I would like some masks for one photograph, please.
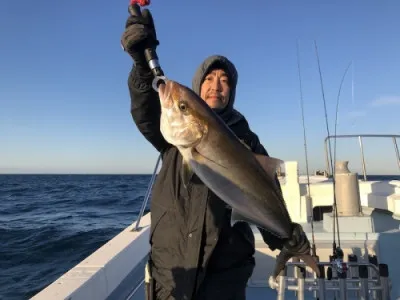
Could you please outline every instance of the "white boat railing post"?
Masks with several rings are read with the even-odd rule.
[[[339,299],[343,300],[347,300],[347,285],[346,281],[347,277],[347,272],[345,271],[343,272],[339,272],[338,277],[339,283],[339,287],[340,291],[339,293],[340,297]]]
[[[319,268],[321,276],[318,278],[317,279],[317,285],[318,299],[320,300],[324,300],[326,299],[326,295],[325,274],[325,269],[324,267],[320,265]]]
[[[305,290],[305,268],[299,267],[297,267],[297,276],[298,280],[297,285],[297,299],[300,300],[304,300],[305,298],[305,294],[304,296]]]
[[[327,299],[327,291],[334,294],[336,298],[343,300],[348,299],[356,291],[358,299],[369,300],[390,300],[390,293],[391,287],[390,283],[388,266],[385,264],[376,265],[372,263],[356,262],[342,262],[339,267],[336,262],[318,262],[321,273],[320,278],[310,277],[307,278],[307,273],[299,272],[295,269],[307,267],[303,262],[288,262],[282,273],[274,281],[270,276],[269,286],[273,289],[277,290],[277,300],[284,300],[285,296],[285,290],[295,292],[298,299],[305,299],[305,292],[312,292],[317,291],[319,300],[323,300]],[[326,267],[334,269],[337,276],[326,276],[324,271]],[[293,265],[294,273],[289,276],[288,267]],[[358,270],[358,276],[354,276],[351,271],[355,268]],[[375,276],[369,276],[370,273]]]
[[[363,300],[368,300],[369,298],[369,280],[368,271],[368,267],[365,265],[360,265],[359,268],[360,286],[360,299]]]
[[[134,231],[138,231],[141,218],[142,218],[147,204],[150,197],[151,192],[154,182],[158,168],[161,158],[161,153],[158,158],[150,181],[144,198],[139,214],[137,219],[136,224],[133,230]]]
[[[388,265],[386,264],[379,264],[379,281],[382,288],[381,293],[382,300],[389,300],[390,298],[390,289],[389,272]]]
[[[278,289],[278,295],[277,300],[283,300],[285,299],[286,281],[286,272],[287,274],[286,267],[280,274],[278,278],[279,278]]]
[[[358,269],[356,266],[351,266],[350,264],[349,268],[349,272],[351,276],[352,279],[356,279],[359,278],[359,274]],[[358,258],[357,256],[353,254],[349,254],[348,257],[348,261],[352,263],[356,263],[358,262]],[[359,291],[357,290],[351,295],[355,297],[358,299],[360,298]],[[357,283],[352,283],[351,286],[351,288],[357,288]]]
[[[272,277],[274,276],[270,276],[268,281],[270,289],[275,289],[277,292],[277,300],[283,300],[285,299],[286,281],[286,277],[287,271],[286,266],[279,274],[276,279]]]

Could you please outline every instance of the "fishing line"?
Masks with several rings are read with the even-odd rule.
[[[305,126],[304,109],[304,105],[302,87],[301,74],[300,67],[299,48],[298,41],[296,42],[297,50],[297,62],[299,79],[300,89],[300,98],[301,110],[302,120],[303,132],[304,142],[305,160],[306,164],[307,182],[307,197],[308,197],[307,201],[310,201],[311,198],[310,193],[310,183],[309,172],[308,155],[307,148],[306,131]],[[311,220],[312,238],[312,242],[313,246],[312,249],[313,254],[311,255],[316,256],[316,247],[314,233],[314,226],[313,221],[314,217],[313,214],[313,210],[312,208],[311,215]]]
[[[335,166],[333,166],[332,155],[332,149],[330,140],[330,136],[327,112],[325,94],[323,84],[322,74],[321,70],[320,63],[316,41],[314,39],[315,50],[317,61],[319,73],[321,89],[324,107],[326,127],[328,136],[329,150],[328,148],[330,161],[332,178],[333,186],[333,213],[334,217],[333,226],[333,252],[335,255],[336,251],[336,230],[335,226],[337,222],[338,225],[337,218],[337,208],[335,188]],[[338,238],[339,246],[340,248],[340,241]]]
[[[354,63],[352,60],[352,103],[354,108],[354,103],[355,105],[354,100]]]
[[[354,67],[355,65],[353,60],[352,63],[352,78],[351,87],[352,91],[351,89],[352,103],[352,109],[354,109],[355,105],[354,88]],[[352,127],[356,126],[355,125],[355,119],[353,119],[352,123]]]
[[[340,98],[341,91],[344,80],[347,73],[349,69],[352,64],[352,62],[350,62],[345,70],[345,71],[342,77],[339,88],[337,97],[336,106],[335,126],[334,133],[334,150],[333,161],[335,166],[336,166],[336,162],[337,138],[336,139],[337,131],[337,123]],[[338,217],[337,217],[336,218],[337,236],[338,240],[339,248],[340,246],[340,241],[339,224]],[[337,206],[336,208],[335,215],[337,216],[337,210]]]

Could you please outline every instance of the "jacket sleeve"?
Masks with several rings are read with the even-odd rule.
[[[131,101],[131,115],[137,127],[144,137],[161,153],[165,151],[170,145],[163,137],[160,130],[160,122],[161,108],[158,94],[152,87],[153,76],[150,71],[144,70],[138,67],[133,66],[128,78],[128,84]]]
[[[269,156],[268,153],[264,147],[260,142],[258,136],[249,129],[248,133],[246,134],[245,143],[249,145],[252,151],[255,153],[264,155]],[[273,250],[277,249],[281,250],[285,241],[279,238],[265,230],[259,227],[257,227],[261,234],[264,242],[268,245],[271,250]],[[275,180],[280,191],[282,194],[282,192],[279,180],[276,174],[275,176]]]

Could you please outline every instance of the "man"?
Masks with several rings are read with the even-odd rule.
[[[230,222],[231,210],[194,175],[186,188],[181,181],[180,171],[182,164],[182,157],[177,149],[166,142],[160,131],[160,106],[158,94],[152,88],[153,76],[143,55],[145,47],[156,47],[158,43],[152,18],[148,10],[144,10],[141,17],[129,17],[122,38],[122,44],[135,62],[129,76],[128,83],[131,99],[131,114],[136,125],[142,134],[162,155],[162,167],[153,188],[151,201],[150,258],[151,274],[155,282],[155,291],[156,299],[235,300],[245,300],[246,284],[253,271],[255,246],[252,230],[247,223],[240,222],[231,227]],[[258,138],[250,129],[245,118],[233,108],[238,75],[234,65],[224,56],[211,56],[200,65],[193,79],[192,89],[212,108],[217,112],[237,136],[246,143],[253,152],[268,155]],[[260,229],[266,243],[273,249],[282,249],[282,241]]]

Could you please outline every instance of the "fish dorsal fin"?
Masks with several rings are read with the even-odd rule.
[[[192,177],[194,173],[189,163],[184,159],[186,158],[182,158],[182,162],[181,173],[182,181],[185,188],[187,188]]]
[[[284,163],[283,161],[276,158],[274,158],[264,155],[258,154],[254,154],[257,160],[262,167],[271,178],[274,178],[276,173],[280,166],[280,165]]]

